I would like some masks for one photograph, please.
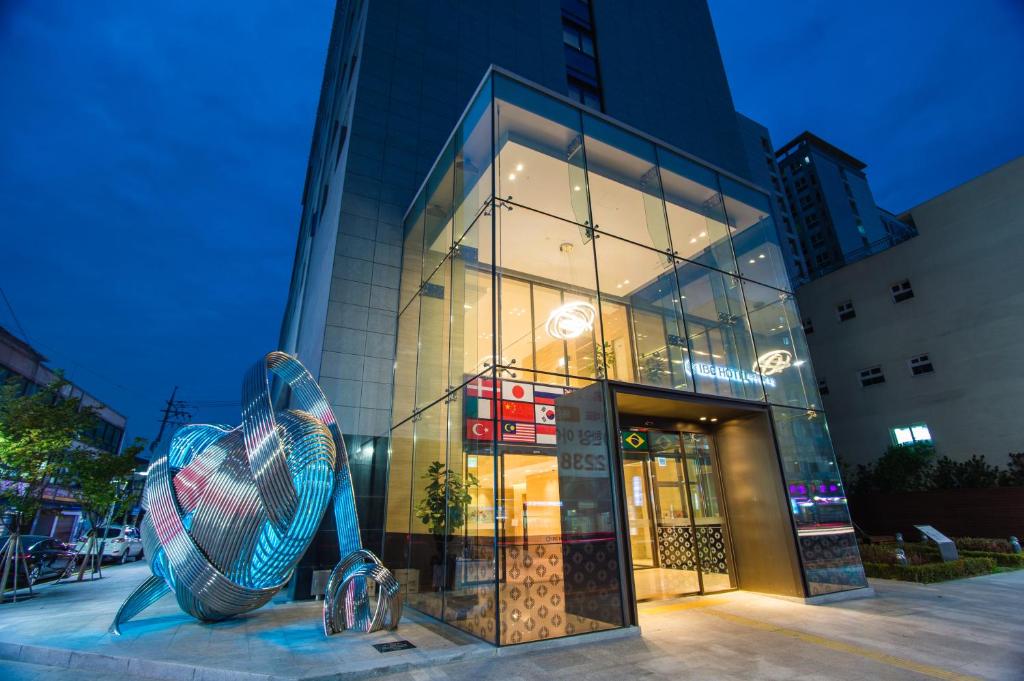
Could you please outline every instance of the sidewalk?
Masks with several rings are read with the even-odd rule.
[[[104,568],[104,580],[39,585],[34,598],[0,606],[0,659],[87,672],[102,672],[127,678],[146,677],[192,681],[263,681],[320,677],[355,678],[443,663],[476,655],[493,655],[495,648],[409,611],[396,631],[371,634],[345,633],[327,639],[322,631],[322,602],[276,602],[247,615],[214,624],[201,624],[180,611],[172,596],[167,596],[125,625],[119,638],[106,633],[114,613],[126,596],[150,574],[145,562]],[[400,640],[411,641],[416,649],[379,653],[371,644]]]

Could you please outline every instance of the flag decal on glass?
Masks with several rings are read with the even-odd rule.
[[[534,424],[530,423],[520,423],[506,422],[502,424],[502,429],[501,440],[507,442],[524,442],[531,443],[535,442],[536,434],[536,428]]]

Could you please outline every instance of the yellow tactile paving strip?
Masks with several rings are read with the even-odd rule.
[[[826,637],[788,628],[758,620],[717,610],[712,608],[727,602],[724,598],[705,597],[657,606],[640,605],[639,611],[643,616],[695,609],[701,609],[701,614],[712,616],[731,623],[777,634],[836,651],[853,655],[934,678],[949,681],[982,681],[977,677],[968,675],[887,654],[876,650]]]

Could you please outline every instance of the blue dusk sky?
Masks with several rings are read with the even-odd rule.
[[[184,400],[238,402],[243,370],[276,344],[294,253],[304,175],[334,3],[330,1],[209,3],[47,2],[0,2],[0,284],[17,317],[0,298],[0,325],[30,342],[74,380],[129,418],[129,436],[154,437],[163,401],[176,384]],[[1024,153],[1024,5],[1019,0],[838,2],[711,0],[711,9],[737,109],[767,125],[777,146],[808,129],[865,161],[876,199],[884,207],[899,212]],[[196,409],[195,420],[238,423],[237,404]]]

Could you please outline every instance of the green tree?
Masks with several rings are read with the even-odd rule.
[[[1003,486],[1024,486],[1024,452],[1011,453],[1008,454],[1009,461],[1007,467],[1000,475],[999,485]]]
[[[963,461],[956,461],[944,456],[936,462],[932,483],[933,489],[976,488],[986,488],[998,485],[1001,477],[999,467],[988,464],[984,456],[973,455],[970,459]]]
[[[0,477],[7,482],[0,489],[0,503],[21,513],[24,522],[29,522],[42,505],[45,498],[63,477],[63,469],[78,445],[79,438],[94,426],[97,415],[95,407],[82,405],[80,398],[73,396],[69,383],[58,374],[58,379],[33,394],[18,396],[18,384],[10,382],[0,389]]]
[[[123,510],[127,510],[130,500],[127,486],[136,467],[136,456],[145,449],[145,441],[137,437],[132,444],[124,448],[118,453],[93,449],[84,449],[77,451],[75,456],[68,459],[64,475],[70,493],[80,504],[85,515],[93,528],[99,526],[111,508],[120,504]]]
[[[929,489],[931,485],[932,472],[935,449],[931,444],[914,444],[901,446],[890,446],[885,453],[873,463],[858,465],[852,488],[854,495],[878,493],[888,494]]]

